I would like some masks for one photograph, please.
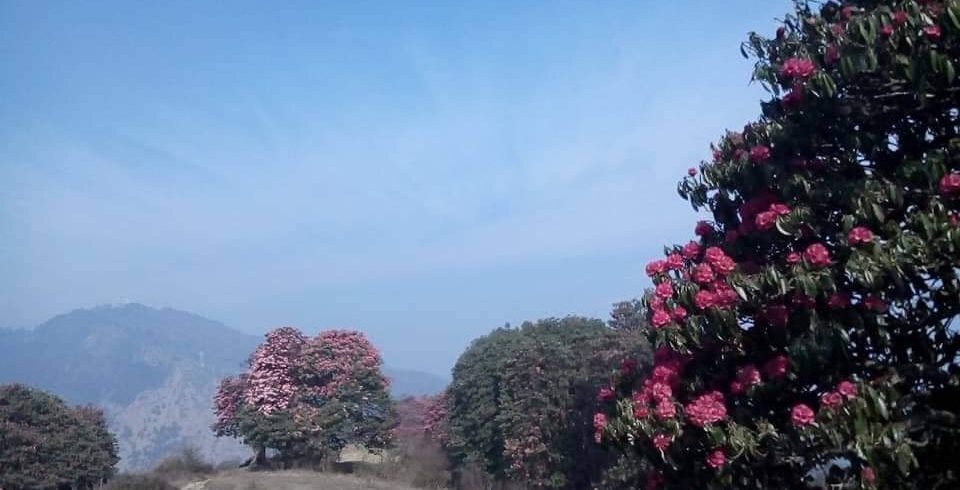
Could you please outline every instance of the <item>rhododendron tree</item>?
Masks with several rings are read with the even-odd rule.
[[[960,312],[960,101],[956,70],[960,48],[960,1],[865,0],[842,2],[800,2],[771,39],[752,33],[742,51],[756,61],[753,77],[771,93],[759,119],[725,135],[713,148],[713,156],[680,182],[679,194],[710,217],[695,222],[695,241],[666,248],[666,259],[652,260],[646,269],[655,286],[641,299],[651,326],[644,329],[656,349],[653,367],[641,377],[615,376],[616,397],[603,396],[594,423],[598,440],[639,454],[656,468],[647,473],[647,488],[806,488],[808,480],[837,461],[847,468],[843,488],[960,488],[955,456],[960,448],[960,338],[953,323]]]
[[[307,337],[294,328],[284,327],[269,332],[250,358],[248,372],[222,380],[214,401],[214,410],[217,418],[213,428],[217,435],[241,438],[255,449],[257,462],[263,464],[267,448],[276,449],[284,461],[322,460],[327,454],[341,451],[347,444],[357,444],[374,451],[387,447],[391,441],[395,419],[394,408],[387,392],[387,382],[381,372],[382,361],[378,352],[360,332],[335,330],[322,332],[314,337]]]

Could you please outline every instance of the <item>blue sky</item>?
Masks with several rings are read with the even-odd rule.
[[[127,300],[193,311],[251,333],[290,323],[310,332],[326,328],[360,328],[372,336],[391,365],[445,373],[470,340],[504,323],[573,313],[606,318],[611,303],[638,295],[647,284],[642,266],[666,244],[688,240],[696,217],[674,188],[686,169],[707,156],[710,141],[756,116],[762,89],[748,84],[751,63],[739,56],[739,45],[750,29],[770,34],[790,5],[787,1],[558,2],[74,2],[0,1],[0,320],[3,326],[29,326],[71,309]]]

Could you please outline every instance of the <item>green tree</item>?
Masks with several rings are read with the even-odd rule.
[[[625,368],[632,371],[646,356],[645,343],[635,335],[606,328],[602,321],[576,317],[525,322],[519,329],[503,328],[475,341],[459,359],[453,371],[453,380],[447,391],[447,446],[458,465],[477,464],[494,480],[519,482],[534,487],[557,488],[586,488],[614,458],[595,444],[592,422],[598,388],[609,385],[611,367],[626,359]]]
[[[101,410],[91,407],[69,407],[59,398],[38,390],[17,384],[0,386],[0,489],[86,489],[98,487],[114,474],[114,467],[118,460],[115,438],[107,429]]]

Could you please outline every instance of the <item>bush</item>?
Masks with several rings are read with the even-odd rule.
[[[757,61],[753,77],[768,89],[772,99],[762,104],[762,116],[739,132],[728,132],[713,149],[713,160],[691,169],[679,188],[681,195],[712,218],[695,225],[696,241],[667,248],[666,257],[646,266],[655,286],[642,300],[652,326],[645,332],[657,348],[653,369],[640,377],[624,375],[594,421],[598,436],[651,462],[647,488],[803,488],[811,476],[837,460],[849,464],[845,488],[958,488],[960,479],[954,456],[960,448],[960,336],[954,323],[960,312],[960,109],[956,68],[960,60],[960,1],[859,0],[842,3],[801,1],[772,39],[752,33],[743,51]]]

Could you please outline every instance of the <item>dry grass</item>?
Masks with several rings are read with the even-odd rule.
[[[232,470],[214,475],[205,481],[193,483],[184,488],[191,490],[415,490],[414,488],[397,483],[374,478],[346,475],[296,470],[284,471],[252,472],[244,470]]]

